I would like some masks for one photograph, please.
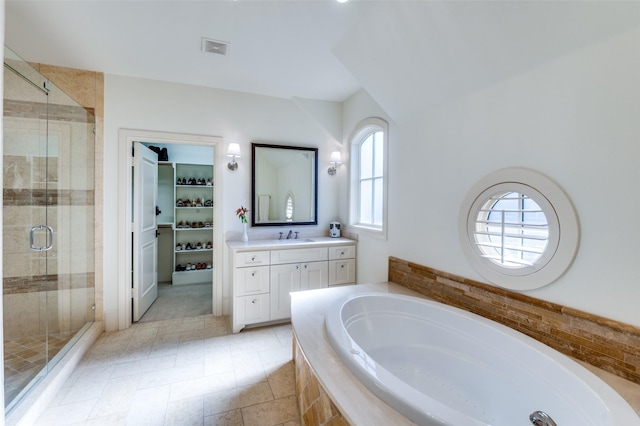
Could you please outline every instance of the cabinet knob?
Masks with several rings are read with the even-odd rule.
[[[342,263],[341,268],[343,268],[344,270],[345,265],[343,264]]]
[[[255,299],[251,301],[252,304],[256,304],[257,300]]]
[[[343,251],[341,251],[340,254],[342,256],[344,256],[345,252]]]
[[[304,268],[307,269],[308,265],[304,265]]]
[[[255,271],[250,274],[252,275],[250,276],[255,277],[256,274]]]
[[[299,265],[296,265],[295,268],[297,271],[299,269]]]
[[[251,259],[251,261],[256,261],[254,260],[256,259],[254,255]]]

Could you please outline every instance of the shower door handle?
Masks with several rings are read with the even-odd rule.
[[[54,240],[53,228],[49,226],[40,224],[40,225],[33,226],[30,230],[30,246],[32,250],[39,251],[46,251],[50,250],[53,246]],[[49,234],[48,241],[48,246],[36,247],[34,240],[34,235],[35,231],[43,230],[43,228],[47,230]]]

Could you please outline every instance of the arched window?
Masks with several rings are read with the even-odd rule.
[[[370,118],[361,122],[357,127],[351,139],[351,154],[350,215],[350,224],[356,230],[367,232],[386,238],[387,208],[387,166],[388,124],[383,120],[376,118]]]
[[[293,221],[294,213],[294,199],[293,194],[290,190],[286,196],[285,203],[285,218],[287,222],[289,222]]]

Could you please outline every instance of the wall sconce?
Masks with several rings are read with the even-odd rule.
[[[337,171],[337,165],[342,163],[341,162],[341,153],[338,151],[334,151],[333,153],[332,151],[330,158],[330,162],[333,163],[333,167],[332,165],[328,170],[328,174],[331,175],[335,175]]]
[[[233,171],[237,169],[238,168],[238,164],[236,161],[236,157],[239,158],[241,157],[241,153],[239,144],[237,143],[230,143],[228,147],[227,155],[228,157],[232,157],[232,161],[228,163],[228,168]]]

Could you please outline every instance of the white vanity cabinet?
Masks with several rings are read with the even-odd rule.
[[[325,288],[331,285],[355,284],[355,265],[356,247],[354,241],[342,238],[324,238],[313,238],[313,242],[269,241],[257,241],[245,243],[232,241],[227,243],[232,251],[233,284],[232,289],[232,329],[235,334],[247,325],[289,319],[291,314],[290,292],[295,291]]]

